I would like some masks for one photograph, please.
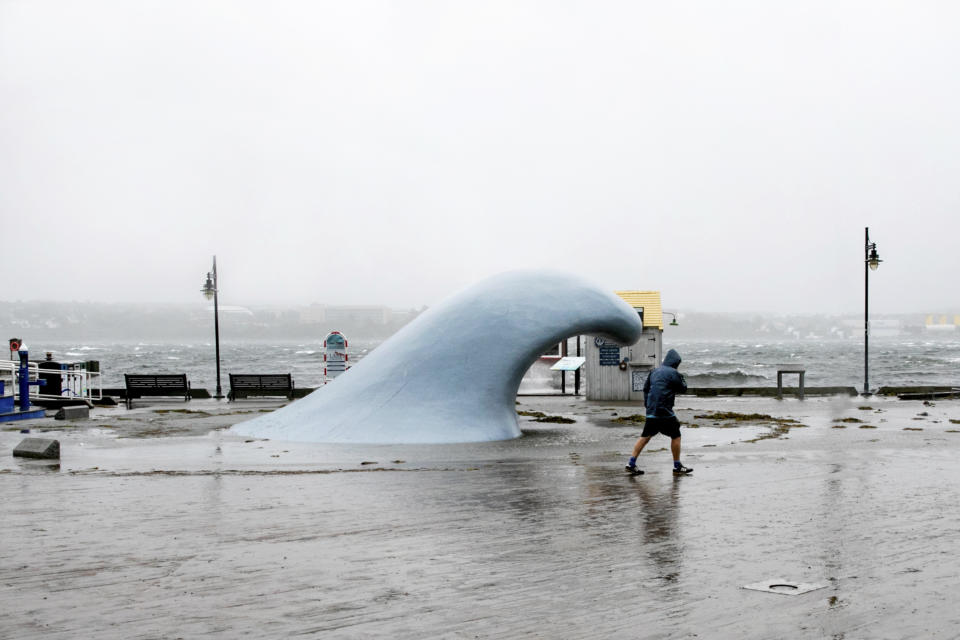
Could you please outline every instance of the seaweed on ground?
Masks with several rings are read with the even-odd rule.
[[[695,419],[728,420],[741,421],[781,421],[789,419],[776,418],[767,414],[751,413],[747,414],[727,411],[721,412],[711,412],[707,414],[697,415],[694,416]]]
[[[573,419],[560,416],[547,416],[546,415],[537,418],[533,421],[540,423],[549,423],[568,424],[572,424],[577,421]]]
[[[779,419],[773,423],[772,428],[766,433],[744,442],[753,443],[768,439],[777,439],[785,436],[792,428],[805,428],[805,425],[789,419]]]
[[[213,415],[206,411],[201,410],[181,409],[154,409],[153,412],[159,414],[167,414],[171,413],[188,414],[206,417]]]
[[[547,417],[545,413],[538,411],[519,411],[516,413],[520,416],[523,416],[537,418],[542,418]]]
[[[612,422],[623,424],[630,424],[643,423],[646,419],[645,415],[639,414],[633,414],[633,415],[618,417],[613,419]]]
[[[190,429],[186,427],[178,427],[159,425],[144,425],[119,436],[121,438],[128,439],[147,438],[172,436],[190,433]]]
[[[847,423],[862,423],[863,420],[854,417],[850,417],[846,418],[839,418],[834,420],[834,422]]]
[[[784,436],[793,428],[802,428],[806,426],[794,419],[774,417],[768,414],[752,413],[743,413],[724,411],[693,416],[697,419],[720,420],[739,422],[754,422],[765,423],[771,427],[769,431],[745,442],[754,443],[762,440],[779,438]],[[724,425],[720,428],[729,428],[734,425]]]

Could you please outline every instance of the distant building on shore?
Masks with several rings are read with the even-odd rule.
[[[333,325],[349,325],[364,324],[381,325],[390,323],[395,315],[391,308],[379,305],[336,305],[314,304],[302,310],[300,315],[301,321],[309,323],[317,323]]]
[[[957,331],[960,324],[960,315],[955,315],[949,318],[947,314],[938,315],[932,314],[926,317],[925,324],[925,330],[935,332],[948,332]]]

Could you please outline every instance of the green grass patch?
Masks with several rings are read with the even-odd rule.
[[[960,424],[960,419],[949,419],[949,422],[953,424]]]

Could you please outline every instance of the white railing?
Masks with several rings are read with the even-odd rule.
[[[30,384],[29,397],[39,399],[56,399],[77,398],[87,400],[97,400],[102,399],[102,382],[100,373],[88,371],[83,364],[66,364],[64,369],[40,369],[37,362],[29,362],[28,367],[28,375],[31,382],[39,380],[40,374],[57,375],[61,377],[61,394],[51,393],[43,386]],[[8,360],[0,360],[0,380],[4,380],[6,388],[10,389],[15,398],[19,399],[20,391],[17,382],[20,366],[19,362]]]

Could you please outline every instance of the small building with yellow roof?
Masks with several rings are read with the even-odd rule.
[[[622,346],[599,337],[587,339],[585,354],[586,395],[588,400],[620,400],[643,401],[643,386],[649,372],[662,362],[662,336],[664,327],[660,291],[624,290],[614,292],[636,310],[643,324],[643,331],[639,340],[632,345]]]

